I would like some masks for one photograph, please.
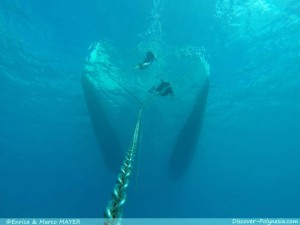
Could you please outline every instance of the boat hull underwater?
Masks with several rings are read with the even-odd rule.
[[[193,54],[174,53],[167,61],[171,60],[173,64],[163,63],[159,69],[166,72],[163,78],[171,83],[175,93],[175,97],[152,96],[148,91],[151,86],[160,82],[156,74],[155,68],[148,68],[150,72],[137,71],[132,70],[124,72],[117,66],[108,49],[103,43],[96,43],[91,46],[91,52],[86,61],[86,65],[82,77],[82,84],[88,109],[93,127],[106,167],[114,173],[118,172],[125,153],[130,143],[140,102],[144,102],[143,129],[143,138],[139,148],[150,148],[152,153],[143,153],[148,157],[140,157],[140,164],[142,160],[144,169],[148,171],[148,176],[152,177],[146,166],[152,167],[155,159],[158,171],[165,170],[165,175],[172,179],[177,179],[183,176],[188,168],[195,153],[203,121],[207,97],[209,89],[209,70],[208,65],[200,55]]]

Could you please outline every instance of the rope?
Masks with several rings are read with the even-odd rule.
[[[147,98],[143,101],[139,100],[130,90],[120,83],[117,79],[112,76],[108,74],[107,75],[113,80],[122,88],[137,102],[140,106],[141,107],[152,100],[155,96],[160,95],[158,94],[153,94]]]
[[[123,85],[116,79],[112,76],[111,76],[108,74],[109,77],[113,80],[122,88],[137,102],[138,102],[140,106],[141,105],[144,103],[142,102],[127,88]]]
[[[138,180],[139,172],[140,162],[139,164],[140,160],[140,154],[141,148],[138,148],[136,154],[137,155],[136,158],[137,158],[136,163],[136,170],[135,185],[135,193],[137,192],[137,188]],[[142,140],[142,126],[140,126],[140,134],[138,142],[139,147]]]
[[[117,182],[113,190],[112,198],[108,205],[108,206],[104,214],[106,220],[103,225],[117,225],[121,224],[121,219],[124,205],[126,201],[126,194],[129,183],[129,178],[132,173],[134,157],[135,157],[137,151],[140,134],[141,118],[142,110],[142,106],[141,106],[138,117],[133,137],[132,142],[125,156],[125,158],[122,164],[120,172],[117,178]]]

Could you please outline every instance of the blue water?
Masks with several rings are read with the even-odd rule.
[[[124,213],[124,217],[299,217],[300,187],[300,102],[300,3],[295,0],[216,0],[212,1],[196,0],[186,1],[164,0],[128,1],[114,0],[40,1],[0,0],[0,174],[0,217],[101,217],[110,198],[117,174],[107,168],[93,128],[81,82],[82,74],[91,43],[101,41],[112,47],[110,59],[126,71],[144,57],[144,51],[151,46],[159,58],[149,70],[138,73],[124,73],[124,80],[136,80],[142,87],[161,76],[155,73],[160,64],[171,65],[174,53],[182,48],[200,52],[210,66],[210,86],[200,133],[195,151],[183,175],[173,180],[161,168],[168,164],[166,153],[184,122],[181,118],[188,115],[180,101],[157,99],[154,104],[155,108],[148,107],[143,117],[144,124],[140,155],[138,162],[139,172],[132,177]],[[126,108],[126,114],[120,114],[118,122],[112,121],[113,127],[120,130],[122,146],[125,152],[132,135],[137,113],[132,99],[124,97],[122,103]],[[173,68],[162,71],[176,86],[193,85],[185,73],[175,75]],[[104,111],[112,119],[123,109],[113,104]],[[172,110],[179,118],[172,117]],[[181,62],[175,61],[178,68]],[[183,153],[182,158],[188,157]]]

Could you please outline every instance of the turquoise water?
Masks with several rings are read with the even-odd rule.
[[[182,1],[153,0],[141,1],[100,0],[82,1],[34,1],[0,0],[0,137],[0,217],[102,217],[113,189],[122,155],[129,146],[138,112],[138,104],[120,83],[141,100],[149,98],[148,90],[161,79],[169,80],[174,88],[175,98],[155,97],[145,106],[142,123],[142,137],[138,160],[130,184],[124,215],[128,217],[299,217],[300,159],[300,141],[299,137],[300,119],[300,81],[299,77],[300,53],[300,4],[294,0],[250,0],[246,1],[230,0],[206,1],[202,0]],[[95,42],[100,43],[105,50],[103,66],[120,84],[96,70],[96,79],[89,90],[98,98],[87,105],[86,90],[82,81],[89,58],[94,48],[88,48]],[[133,66],[142,60],[149,48],[157,54],[157,60],[146,71],[134,71]],[[209,74],[209,85],[207,98],[198,92],[203,90],[198,74]],[[193,61],[194,54],[200,57],[203,67]],[[116,134],[105,136],[108,132],[105,127]],[[91,110],[96,110],[96,116],[92,117]]]

